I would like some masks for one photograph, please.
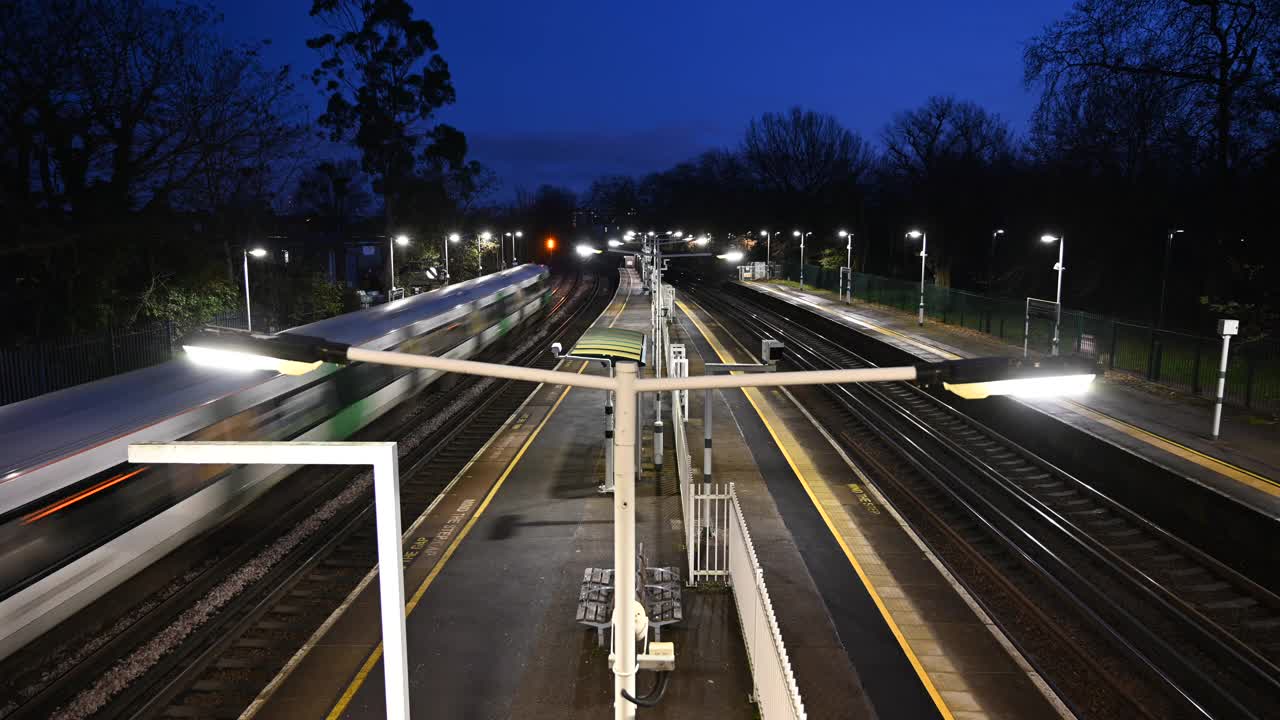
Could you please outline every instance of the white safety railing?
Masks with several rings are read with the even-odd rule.
[[[729,573],[728,553],[730,502],[733,498],[733,484],[693,483],[689,505],[691,513],[686,516],[687,538],[690,542],[692,562],[690,569],[690,583],[697,584],[702,581],[727,581]]]
[[[764,720],[802,720],[807,717],[774,612],[770,596],[738,500],[731,492],[728,504],[730,519],[728,526],[728,570],[754,683],[754,699]]]
[[[694,583],[694,571],[697,566],[695,556],[694,525],[691,521],[693,514],[692,466],[686,427],[687,413],[687,405],[679,399],[679,391],[672,391],[671,409],[676,460],[685,537],[685,545],[690,584]],[[677,366],[674,361],[667,366],[674,371]],[[687,377],[687,360],[684,360],[684,369]]]

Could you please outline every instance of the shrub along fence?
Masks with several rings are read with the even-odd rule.
[[[1215,391],[1221,337],[1170,331],[1100,315],[1063,308],[1059,343],[1062,352],[1086,355],[1100,360],[1108,369],[1130,372],[1183,391],[1211,398]],[[925,284],[926,316],[933,320],[985,333],[1020,348],[1024,341],[1025,300],[989,296]],[[1280,343],[1272,340],[1247,341],[1237,338],[1232,341],[1224,399],[1230,403],[1255,410],[1280,411]],[[919,283],[862,273],[854,273],[853,299],[915,313],[919,300]],[[1033,352],[1051,351],[1053,318],[1032,318],[1027,345]],[[839,292],[839,271],[805,265],[806,286]],[[798,279],[799,265],[787,264],[785,278]]]

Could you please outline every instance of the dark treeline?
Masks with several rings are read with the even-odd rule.
[[[7,223],[0,249],[6,270],[0,274],[0,342],[17,342],[167,319],[182,328],[243,307],[240,266],[245,248],[266,246],[272,254],[252,267],[254,309],[286,325],[337,312],[352,301],[349,285],[385,288],[385,274],[365,266],[349,278],[344,260],[393,233],[418,238],[397,260],[407,271],[434,262],[440,243],[421,241],[429,233],[455,227],[497,184],[492,172],[468,159],[465,134],[435,120],[436,110],[456,100],[450,74],[429,22],[416,18],[406,0],[313,0],[309,21],[318,31],[308,44],[317,54],[318,71],[295,86],[293,70],[265,66],[259,44],[230,45],[222,39],[221,19],[203,4],[150,0],[18,0],[0,4],[0,209]],[[307,118],[307,92],[321,95],[326,111],[317,118]],[[459,248],[455,277],[464,275],[467,249]]]
[[[772,230],[776,259],[799,259],[790,231],[804,229],[811,262],[843,260],[841,229],[852,231],[858,269],[911,277],[919,245],[903,238],[911,227],[928,231],[930,276],[940,284],[1012,295],[1052,296],[1055,249],[1036,241],[1044,232],[1066,235],[1066,304],[1147,321],[1156,319],[1167,235],[1178,228],[1169,262],[1167,325],[1202,330],[1213,313],[1237,315],[1255,337],[1277,327],[1275,206],[1280,184],[1280,0],[1087,0],[1028,42],[1023,60],[1028,88],[1041,99],[1027,132],[964,99],[942,96],[894,114],[878,137],[862,138],[828,116],[799,109],[763,114],[749,124],[740,143],[643,178],[603,177],[581,198],[554,186],[516,194],[513,207],[493,206],[497,177],[468,156],[466,135],[436,118],[458,95],[432,26],[405,0],[312,0],[310,11],[317,71],[295,83],[292,69],[267,67],[258,44],[228,45],[215,12],[184,0],[19,0],[0,4],[0,208],[5,218],[0,279],[0,341],[9,343],[163,319],[185,327],[237,309],[244,299],[239,267],[245,247],[267,246],[273,253],[251,272],[255,311],[288,325],[351,307],[353,289],[386,289],[386,238],[403,233],[414,241],[396,252],[396,276],[428,278],[449,232],[465,234],[449,255],[454,280],[494,267],[501,233],[522,230],[520,257],[528,260],[544,238],[599,224],[733,235],[763,258],[762,228]],[[306,98],[319,96],[325,111],[308,118]],[[483,228],[495,233],[487,246],[475,241]]]
[[[1214,314],[1227,313],[1245,321],[1252,336],[1275,330],[1280,287],[1275,209],[1280,189],[1280,3],[1203,0],[1089,0],[1028,41],[1024,59],[1027,86],[1040,97],[1028,134],[1021,136],[999,117],[962,98],[937,97],[895,114],[877,138],[870,140],[843,128],[835,118],[801,109],[765,114],[749,124],[737,148],[713,151],[645,178],[601,177],[585,198],[597,214],[614,223],[729,235],[753,244],[757,260],[765,255],[760,229],[774,230],[774,260],[798,261],[793,229],[815,232],[805,245],[808,262],[817,263],[825,249],[829,262],[843,264],[845,242],[836,231],[854,232],[855,268],[910,277],[918,266],[919,243],[903,237],[913,227],[929,232],[929,276],[942,285],[1014,296],[1054,297],[1056,247],[1037,242],[1044,233],[1066,236],[1065,305],[1151,322],[1156,320],[1165,248],[1170,231],[1182,229],[1173,239],[1165,325],[1204,331]]]

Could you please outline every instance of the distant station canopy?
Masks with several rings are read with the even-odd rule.
[[[570,352],[571,355],[606,359],[615,364],[621,361],[635,362],[642,366],[646,365],[647,353],[646,337],[642,332],[630,330],[609,328],[587,330]]]

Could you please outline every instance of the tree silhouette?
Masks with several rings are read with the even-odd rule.
[[[456,99],[448,66],[439,54],[433,27],[428,21],[413,18],[413,7],[405,0],[314,0],[310,14],[320,20],[330,31],[307,41],[308,46],[323,53],[324,59],[311,78],[328,96],[326,111],[318,120],[332,141],[351,141],[361,152],[362,167],[374,178],[374,190],[382,194],[388,232],[395,231],[396,205],[422,162],[431,163],[442,161],[460,164],[465,151],[465,140],[458,130],[434,122],[435,112]]]

